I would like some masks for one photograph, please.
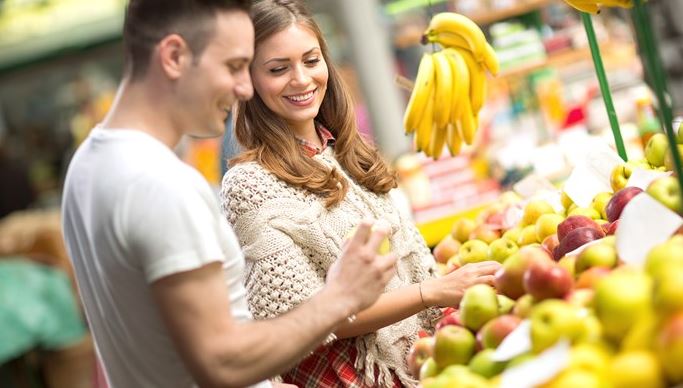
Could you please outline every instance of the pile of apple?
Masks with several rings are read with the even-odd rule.
[[[614,191],[597,194],[589,208],[578,207],[562,192],[561,200],[563,209],[559,210],[544,200],[531,200],[520,208],[521,218],[515,225],[505,225],[511,208],[520,207],[519,199],[510,194],[475,220],[460,219],[448,235],[435,247],[434,255],[443,274],[470,263],[493,260],[503,263],[496,275],[494,286],[482,285],[473,286],[466,291],[457,309],[446,309],[433,337],[426,335],[415,343],[408,357],[408,366],[424,388],[449,387],[493,387],[499,385],[502,372],[536,357],[563,339],[571,343],[569,366],[544,384],[543,387],[664,387],[683,383],[683,236],[680,232],[650,251],[643,269],[627,265],[620,260],[613,235],[618,227],[622,210],[631,199],[640,194],[651,196],[670,209],[680,214],[683,208],[680,189],[675,178],[668,176],[656,179],[645,189],[624,187],[633,168],[662,169],[671,163],[665,149],[658,154],[663,135],[654,135],[647,144],[645,160],[624,163],[613,170],[610,183]],[[524,320],[529,320],[531,350],[504,362],[494,361],[495,348]]]

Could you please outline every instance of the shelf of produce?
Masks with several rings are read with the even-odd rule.
[[[550,54],[545,60],[533,61],[523,65],[501,71],[498,77],[507,78],[523,77],[534,71],[548,67],[561,67],[585,61],[591,61],[591,53],[587,46],[582,48],[569,49]],[[622,59],[626,57],[632,57],[636,55],[636,49],[634,43],[614,42],[609,42],[602,45],[602,50],[601,50],[606,68],[613,68],[623,63]]]
[[[475,218],[479,213],[500,196],[500,188],[498,182],[492,179],[485,179],[477,178],[471,167],[470,154],[465,153],[454,157],[443,157],[436,161],[422,156],[422,171],[428,176],[431,199],[427,205],[419,207],[413,209],[416,225],[429,246],[434,246],[450,231],[451,227],[456,220],[462,218]]]
[[[526,0],[528,1],[518,2],[513,6],[491,11],[482,11],[466,15],[480,26],[488,25],[499,21],[523,15],[539,9],[552,3],[558,3],[554,0]]]

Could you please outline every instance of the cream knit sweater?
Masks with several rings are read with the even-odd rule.
[[[333,147],[328,147],[314,159],[330,167],[339,169],[349,182],[349,189],[344,200],[330,209],[326,209],[320,197],[305,190],[289,186],[256,163],[242,163],[231,168],[224,177],[220,194],[223,212],[233,227],[245,254],[247,299],[254,319],[266,319],[285,313],[308,299],[323,287],[328,267],[340,256],[345,237],[364,217],[387,221],[392,226],[390,239],[393,251],[398,257],[397,274],[388,284],[386,291],[395,290],[431,277],[434,261],[423,239],[410,220],[406,219],[394,205],[388,195],[377,195],[352,181],[335,159]],[[389,370],[393,370],[406,386],[414,386],[417,382],[408,375],[405,363],[406,356],[420,329],[431,329],[434,321],[439,315],[438,309],[429,309],[370,334],[356,338],[355,344],[358,351],[356,367],[364,377],[366,384],[373,386],[392,386]],[[374,381],[375,368],[378,368],[378,381]]]

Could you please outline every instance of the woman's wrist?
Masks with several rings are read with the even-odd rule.
[[[429,279],[423,281],[418,284],[418,288],[421,302],[424,309],[426,309],[435,305],[436,305],[434,298],[433,291],[433,279]]]

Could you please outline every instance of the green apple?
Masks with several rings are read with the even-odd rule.
[[[613,194],[610,192],[601,192],[594,197],[590,206],[599,213],[601,219],[606,220],[607,218],[605,211],[605,207],[612,197]]]
[[[517,252],[513,254],[504,262],[502,266],[495,274],[495,287],[501,293],[513,299],[516,299],[524,295],[523,279],[526,271],[533,263],[541,261],[548,262],[552,260],[547,252],[541,247],[528,246],[522,248]]]
[[[660,278],[662,273],[664,273],[672,266],[683,266],[683,243],[671,239],[663,243],[657,245],[648,252],[645,263],[645,271],[651,276],[656,279]]]
[[[488,259],[502,263],[512,254],[518,251],[518,247],[515,242],[505,238],[500,238],[490,243],[488,253]]]
[[[436,332],[434,346],[434,354],[433,358],[439,368],[444,368],[448,366],[457,364],[464,365],[468,363],[474,353],[476,342],[474,335],[466,328],[454,325],[449,325],[442,328]]]
[[[645,156],[647,160],[652,166],[657,167],[663,166],[665,157],[669,146],[668,141],[665,134],[661,133],[657,133],[652,135],[648,141],[645,148]]]
[[[391,252],[391,245],[388,234],[382,241],[379,248],[378,249],[378,254],[383,255],[385,255]],[[357,229],[357,226],[353,226],[347,234],[345,239],[350,239],[355,233]],[[373,226],[372,228],[373,232],[377,226]]]
[[[451,235],[459,242],[464,243],[469,240],[469,237],[473,230],[476,228],[477,224],[474,220],[466,218],[460,218],[454,223],[451,231]]]
[[[615,167],[612,171],[610,177],[610,184],[613,192],[617,192],[625,187],[635,167],[634,163],[626,162]]]
[[[517,300],[513,309],[513,314],[523,319],[529,317],[535,302],[532,296],[526,293]]]
[[[647,189],[646,192],[655,199],[666,207],[679,214],[683,213],[683,198],[677,178],[673,176],[665,176],[657,179],[650,184]]]
[[[420,381],[428,378],[437,376],[440,372],[440,369],[437,364],[434,358],[430,357],[422,364],[420,368],[419,375]]]
[[[597,244],[590,246],[581,252],[575,262],[575,272],[577,275],[592,267],[601,267],[612,268],[616,266],[618,259],[615,247],[609,244],[597,243]]]
[[[576,256],[566,256],[562,257],[558,262],[558,265],[566,270],[570,275],[573,280],[576,276],[575,268]]]
[[[498,303],[499,307],[499,315],[507,314],[512,311],[513,307],[514,309],[515,301],[514,300],[506,296],[501,294],[497,294]]]
[[[536,227],[534,223],[530,225],[524,226],[517,240],[517,245],[521,247],[535,243],[538,243],[536,232]]]
[[[592,372],[579,369],[574,369],[570,368],[561,372],[543,386],[543,388],[574,388],[578,387],[587,388],[601,388],[607,386],[607,382],[604,377]]]
[[[469,363],[469,370],[486,378],[491,378],[503,372],[508,362],[499,362],[493,360],[494,349],[484,349],[475,355]]]
[[[673,156],[673,155],[670,151],[665,154],[664,164],[666,171],[675,171]],[[681,156],[683,157],[683,144],[677,144],[678,151]]]
[[[642,350],[619,353],[611,360],[608,372],[608,378],[614,388],[640,387],[664,388],[664,380],[660,364],[655,354],[649,351]]]
[[[664,316],[670,315],[683,310],[683,265],[674,265],[668,266],[666,271],[664,271],[655,279],[653,293],[653,301],[656,312]]]
[[[601,214],[593,208],[592,207],[588,208],[578,207],[569,212],[567,215],[568,217],[571,216],[581,215],[592,219],[595,220],[601,219]]]
[[[522,221],[522,225],[526,226],[529,225],[533,225],[541,215],[546,214],[551,214],[555,213],[554,208],[547,201],[541,200],[533,200],[526,204],[523,211]]]
[[[477,284],[468,288],[465,292],[459,306],[460,313],[460,317],[464,326],[474,331],[478,330],[488,321],[498,316],[499,312],[498,298],[493,287],[485,284]]]
[[[522,228],[521,226],[516,226],[509,229],[503,233],[502,238],[505,238],[510,240],[516,243],[518,239],[521,234]]]
[[[565,193],[567,192],[562,191],[561,194],[561,202],[565,210],[569,209],[569,207],[573,204],[574,204],[573,200]]]
[[[536,238],[538,242],[542,242],[547,237],[557,232],[557,228],[560,223],[566,219],[561,215],[552,213],[548,213],[540,216],[537,220],[535,224]]]
[[[564,301],[553,299],[548,299],[533,307],[530,318],[531,322],[531,334],[532,349],[535,353],[539,353],[552,346],[560,339],[566,339],[573,342],[580,337],[583,331],[582,318],[577,308]]]
[[[461,246],[459,251],[460,261],[462,265],[480,262],[489,260],[488,255],[489,248],[488,244],[483,241],[474,239],[476,240],[470,240],[466,242]]]
[[[601,375],[606,373],[609,367],[610,361],[610,353],[605,347],[598,344],[590,343],[579,343],[572,347],[570,351],[570,359],[568,369],[575,369],[595,373]]]
[[[452,365],[443,370],[437,379],[445,385],[437,387],[439,388],[444,387],[444,388],[459,387],[468,388],[466,387],[475,388],[485,388],[490,386],[487,379],[469,370],[469,368],[463,365]],[[428,386],[423,384],[425,388],[434,388],[430,386]]]
[[[622,267],[614,270],[598,281],[595,287],[595,296],[594,303],[596,315],[601,321],[605,337],[610,340],[617,342],[621,341],[633,325],[639,315],[646,314],[651,309],[652,293],[652,280],[644,273],[631,267]]]

